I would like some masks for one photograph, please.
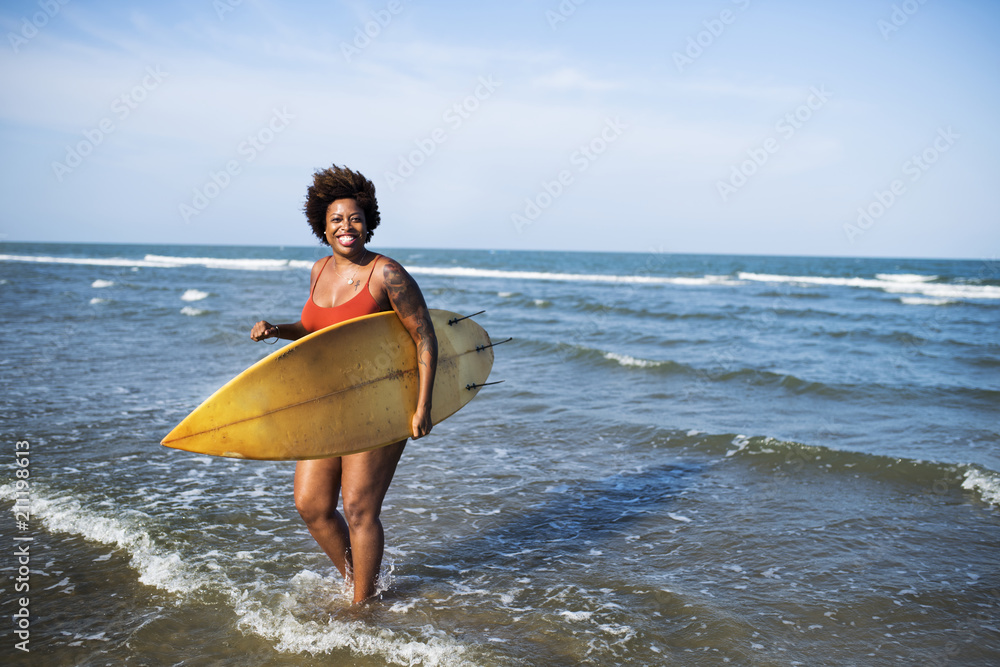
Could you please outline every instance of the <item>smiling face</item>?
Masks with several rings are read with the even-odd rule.
[[[354,199],[337,199],[327,207],[325,238],[334,251],[345,256],[353,256],[363,252],[368,233],[364,212]]]

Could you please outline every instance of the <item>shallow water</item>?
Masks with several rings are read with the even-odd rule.
[[[308,291],[308,270],[320,249],[1,244],[0,292],[11,327],[2,328],[3,415],[9,462],[0,490],[5,509],[17,498],[15,441],[30,442],[31,519],[21,531],[12,512],[0,524],[0,544],[30,536],[30,654],[17,651],[9,634],[0,652],[14,664],[353,665],[880,664],[995,664],[999,659],[1000,435],[997,430],[1000,266],[976,262],[404,250],[386,251],[412,270],[432,307],[471,313],[497,338],[515,337],[497,351],[492,379],[503,379],[423,440],[409,444],[385,503],[388,590],[369,608],[353,611],[336,572],[302,527],[291,501],[292,465],[204,457],[159,447],[158,440],[228,378],[275,349],[248,340],[255,319],[295,320]],[[0,563],[6,577],[1,610],[9,617],[18,611],[14,546]]]

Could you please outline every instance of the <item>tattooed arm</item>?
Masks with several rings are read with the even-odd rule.
[[[416,407],[411,423],[411,430],[414,440],[430,433],[432,427],[431,420],[432,390],[436,370],[438,350],[436,336],[425,301],[419,288],[410,275],[396,261],[388,260],[385,264],[382,274],[386,294],[391,305],[415,343],[417,356],[419,380],[419,393]]]

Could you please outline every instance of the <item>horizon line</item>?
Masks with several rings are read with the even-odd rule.
[[[1000,262],[1000,257],[942,257],[920,256],[881,256],[806,254],[777,253],[773,254],[693,251],[647,250],[601,250],[555,249],[493,248],[461,248],[426,246],[384,246],[390,250],[425,250],[467,252],[554,253],[600,254],[671,255],[737,257],[837,259],[931,261]],[[10,243],[59,246],[75,245],[84,246],[162,246],[240,248],[296,248],[301,249],[322,248],[324,244],[309,245],[249,243],[242,244],[198,243],[76,241],[72,242],[14,240],[0,238],[0,244]]]

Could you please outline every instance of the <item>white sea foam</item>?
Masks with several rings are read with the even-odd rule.
[[[179,268],[187,266],[202,266],[207,268],[233,270],[266,271],[311,269],[313,261],[278,259],[254,258],[239,259],[202,257],[195,258],[146,254],[143,259],[136,259],[116,257],[109,258],[89,257],[61,257],[42,255],[22,255],[0,254],[0,261],[64,264],[142,268]]]
[[[1000,287],[987,285],[972,285],[937,283],[920,284],[911,288],[902,283],[882,288],[888,293],[908,293],[915,292],[930,297],[949,299],[976,300],[989,300],[1000,299]]]
[[[104,299],[95,297],[90,299],[89,304],[94,305],[107,302],[107,299]]]
[[[232,258],[164,256],[148,254],[143,260],[162,266],[176,267],[189,266],[202,266],[207,268],[231,270],[270,271],[293,269],[311,269],[314,261],[260,258]]]
[[[49,531],[73,534],[126,552],[131,557],[130,566],[138,572],[140,582],[179,596],[178,602],[191,601],[198,603],[208,591],[223,594],[236,613],[239,627],[274,643],[277,651],[316,654],[347,650],[357,654],[376,657],[387,664],[414,665],[464,666],[471,664],[464,656],[468,648],[440,631],[425,626],[422,638],[404,636],[387,629],[369,630],[363,625],[329,619],[325,623],[299,620],[292,612],[318,597],[327,600],[342,589],[339,581],[326,579],[310,572],[303,572],[293,577],[284,602],[269,606],[261,601],[275,599],[274,590],[264,590],[263,586],[240,586],[230,579],[224,567],[213,568],[210,574],[192,564],[178,552],[158,544],[142,524],[142,518],[136,511],[129,517],[109,516],[85,507],[78,498],[67,496],[48,496],[36,487],[32,496],[32,518],[38,520]],[[0,500],[15,500],[18,496],[13,484],[0,484]]]
[[[751,443],[747,436],[741,434],[736,436],[732,441],[732,444],[736,446],[736,449],[727,451],[725,457],[730,457],[742,451]]]
[[[936,306],[952,304],[957,302],[956,300],[944,298],[920,297],[900,297],[900,302],[906,305],[927,305]]]
[[[588,620],[593,616],[593,612],[587,611],[575,611],[564,610],[559,614],[572,622],[579,622]]]
[[[308,653],[314,655],[347,650],[360,655],[377,656],[387,664],[401,665],[460,666],[473,664],[462,657],[466,648],[443,634],[420,641],[397,636],[384,628],[377,632],[367,631],[357,625],[330,619],[324,623],[300,620],[287,611],[276,612],[262,605],[257,599],[239,600],[236,607],[239,627],[274,643],[278,651],[289,653]],[[429,625],[424,630],[433,631]]]
[[[146,530],[137,521],[119,516],[107,516],[84,507],[75,497],[47,497],[36,488],[32,497],[32,518],[38,518],[51,532],[61,532],[79,535],[85,538],[126,551],[131,557],[131,566],[139,573],[139,582],[179,594],[190,594],[206,586],[210,582],[183,561],[178,553],[156,545]],[[13,485],[0,485],[0,498],[13,500],[17,497]]]
[[[725,284],[734,284],[738,282],[727,276],[708,275],[701,277],[673,277],[632,274],[613,275],[609,274],[581,274],[483,269],[464,267],[433,267],[411,266],[406,270],[413,275],[427,275],[458,278],[493,278],[509,280],[535,280],[569,282],[586,282],[619,284],[680,285],[695,286]]]
[[[803,285],[838,286],[880,290],[888,293],[899,294],[917,294],[930,297],[958,299],[1000,299],[1000,287],[987,285],[975,285],[929,282],[937,276],[917,276],[909,274],[902,274],[891,276],[887,274],[879,274],[882,278],[803,276],[794,276],[740,272],[737,278],[747,281],[779,283]]]
[[[190,306],[186,306],[180,309],[180,313],[187,316],[199,316],[209,311]]]
[[[584,274],[486,269],[466,267],[440,267],[412,266],[407,268],[411,274],[463,278],[493,278],[509,280],[534,280],[620,284],[669,285],[693,286],[738,285],[742,282],[771,282],[804,285],[843,286],[881,290],[889,293],[916,294],[937,298],[960,299],[1000,299],[1000,286],[945,283],[934,282],[939,276],[912,274],[876,274],[875,278],[809,276],[796,276],[740,272],[735,279],[730,276],[709,274],[699,277],[665,276],[653,276],[640,273],[630,274]],[[0,254],[0,261],[13,261],[141,268],[179,268],[187,266],[200,266],[215,269],[252,271],[309,270],[313,265],[314,261],[267,258],[184,257],[147,254],[141,259]],[[511,296],[513,292],[500,292],[501,297]]]
[[[880,280],[884,280],[893,282],[916,283],[930,282],[938,279],[938,276],[934,275],[906,274],[891,274],[877,273],[876,278]]]
[[[81,258],[26,255],[18,255],[0,254],[0,261],[11,261],[41,263],[105,266],[132,267],[153,267],[164,265],[146,261],[122,258]]]
[[[323,577],[306,569],[291,578],[289,590],[285,591],[283,602],[277,605],[265,605],[254,592],[233,587],[230,592],[231,601],[238,617],[238,627],[274,643],[276,650],[288,653],[308,653],[314,655],[346,650],[359,655],[376,656],[386,664],[411,665],[465,666],[471,664],[464,656],[468,648],[428,625],[421,629],[425,636],[418,639],[401,635],[385,628],[369,630],[362,625],[328,618],[324,622],[302,619],[293,613],[294,609],[308,608],[319,604],[326,607],[331,597],[343,596],[348,601],[350,592],[342,581]],[[404,611],[394,606],[389,611]]]
[[[181,299],[184,301],[192,302],[204,299],[208,297],[209,293],[205,292],[195,289],[188,289],[182,294]]]
[[[610,352],[604,354],[604,358],[610,360],[617,361],[621,366],[632,367],[648,368],[660,366],[666,362],[641,359],[627,355]]]
[[[657,276],[642,274],[584,274],[486,269],[466,267],[440,267],[412,266],[407,268],[411,274],[461,278],[492,278],[510,280],[534,280],[620,284],[700,286],[725,285],[738,285],[744,282],[770,282],[805,285],[843,286],[881,290],[890,293],[915,294],[942,299],[1000,299],[1000,286],[976,285],[934,282],[939,276],[912,274],[876,274],[875,278],[804,276],[794,276],[740,272],[735,280],[732,276],[707,274],[701,277]],[[126,267],[139,268],[181,268],[187,266],[200,266],[213,269],[256,271],[307,270],[313,266],[314,261],[265,258],[184,257],[148,254],[141,259],[0,254],[0,261],[8,261]],[[513,296],[514,292],[499,292],[502,298]]]
[[[91,288],[104,288],[109,287],[114,285],[113,281],[98,279],[91,284]]]
[[[1000,505],[1000,477],[997,473],[990,471],[985,471],[975,468],[971,468],[965,472],[962,484],[962,488],[969,490],[976,491],[984,501],[994,505]]]

